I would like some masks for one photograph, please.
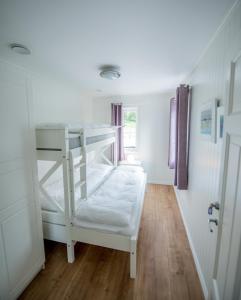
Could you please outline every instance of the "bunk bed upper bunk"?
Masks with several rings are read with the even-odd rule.
[[[105,124],[97,125],[84,125],[80,123],[44,123],[36,126],[36,146],[38,158],[40,160],[54,160],[63,153],[76,149],[84,147],[86,152],[92,151],[114,143],[115,142],[116,130],[117,127]],[[75,154],[78,156],[79,152]]]
[[[104,124],[98,125],[85,125],[78,123],[47,123],[36,126],[36,145],[38,164],[42,161],[50,161],[55,163],[47,167],[43,174],[39,176],[40,198],[43,211],[48,211],[64,213],[66,204],[65,199],[69,197],[65,193],[65,187],[69,185],[69,180],[71,185],[71,189],[75,191],[72,201],[72,206],[75,207],[76,202],[82,199],[86,199],[105,179],[112,170],[117,165],[116,156],[116,127]],[[106,164],[100,163],[91,164],[87,163],[87,155],[90,151],[98,154]],[[112,144],[114,151],[114,160],[112,163],[104,153]],[[44,165],[39,165],[39,171],[42,171]],[[63,178],[68,176],[71,178]]]

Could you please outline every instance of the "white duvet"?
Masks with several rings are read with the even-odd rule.
[[[142,189],[145,176],[141,167],[121,166],[112,171],[113,167],[102,164],[91,164],[87,170],[88,194],[91,194],[86,201],[80,200],[80,190],[76,188],[76,209],[74,223],[77,226],[116,233],[119,233],[128,235],[132,234],[136,224],[136,218],[138,214],[141,197],[139,196]],[[62,178],[44,187],[49,196],[52,198],[64,209],[64,195]],[[46,210],[56,211],[56,207],[52,205],[50,201],[46,200],[46,198],[42,193],[42,208]],[[104,183],[96,190],[94,189],[105,179]],[[75,180],[78,181],[78,174],[76,174]]]
[[[129,169],[118,167],[98,190],[86,201],[80,201],[76,213],[76,224],[82,226],[83,226],[83,222],[90,222],[95,229],[106,229],[110,225],[113,232],[113,226],[116,232],[130,231],[133,222],[135,218],[136,211],[139,204],[139,197],[140,189],[142,185],[144,176],[142,169]]]
[[[40,190],[40,197],[42,209],[52,211],[56,211],[56,206],[52,202],[47,199],[49,197],[55,201],[62,210],[64,210],[64,196],[63,179],[61,175],[54,182],[44,184],[44,190]],[[87,194],[91,194],[98,186],[105,177],[112,171],[113,167],[105,164],[91,163],[93,164],[88,165],[87,170]],[[75,192],[76,202],[76,206],[78,202],[81,195],[79,186],[77,187]],[[75,170],[74,179],[75,177],[75,182],[78,182],[80,178],[78,170]]]

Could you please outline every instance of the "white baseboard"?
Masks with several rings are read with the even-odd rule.
[[[8,297],[8,299],[17,299],[24,290],[30,283],[34,278],[41,270],[45,262],[45,258],[43,257],[41,257],[33,266],[29,273],[23,277],[14,289],[14,290],[11,291]]]
[[[211,295],[210,299],[216,300],[220,300],[219,292],[218,290],[217,283],[213,278],[212,282],[212,286]]]
[[[169,180],[148,180],[147,183],[152,184],[169,185],[173,185],[173,182]]]
[[[188,239],[189,243],[191,249],[195,264],[198,274],[201,285],[205,299],[207,300],[209,299],[209,295],[208,290],[200,264],[198,258],[194,245],[192,239],[187,223],[182,208],[180,201],[179,191],[178,191],[175,186],[174,189],[177,201],[184,225]]]

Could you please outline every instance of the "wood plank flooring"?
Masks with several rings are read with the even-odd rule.
[[[76,261],[72,264],[68,264],[66,260],[66,248],[63,244],[52,242],[46,242],[46,268],[40,272],[20,297],[20,299],[52,299],[74,299],[83,300],[95,299],[115,300],[136,299],[150,300],[154,299],[193,300],[204,299],[198,278],[180,214],[172,187],[161,185],[148,185],[145,200],[138,245],[137,272],[137,278],[133,280],[129,278],[129,254],[123,252],[100,247],[77,243],[75,247]]]

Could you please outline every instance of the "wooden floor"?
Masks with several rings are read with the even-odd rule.
[[[50,242],[46,243],[46,269],[40,272],[21,296],[20,299],[77,299],[112,300],[119,299],[123,300],[128,299],[165,299],[186,300],[190,299],[194,300],[203,299],[201,288],[181,218],[172,187],[159,185],[148,185],[146,194],[138,245],[137,278],[133,280],[129,278],[129,253],[77,243],[75,247],[76,261],[72,264],[68,264],[66,260],[66,246],[59,243]]]

